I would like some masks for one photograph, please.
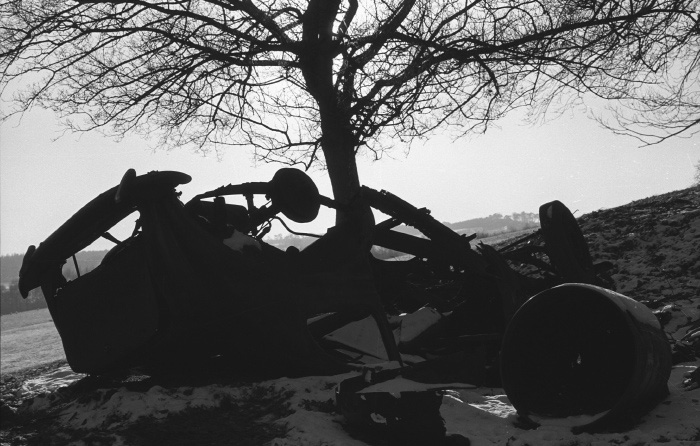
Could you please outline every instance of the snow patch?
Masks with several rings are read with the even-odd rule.
[[[417,392],[434,390],[467,388],[471,389],[476,388],[476,386],[463,383],[439,384],[427,384],[418,382],[399,376],[399,377],[369,386],[356,393],[376,393],[383,392],[393,394],[398,394],[402,392]]]
[[[287,432],[284,438],[274,439],[270,444],[274,446],[336,445],[361,446],[368,444],[350,436],[344,429],[345,420],[334,408],[335,387],[342,380],[357,376],[356,372],[327,377],[281,378],[260,383],[235,386],[225,385],[169,388],[154,386],[142,393],[125,388],[96,390],[92,395],[62,404],[57,420],[67,427],[75,429],[119,429],[147,415],[159,419],[192,407],[218,407],[224,398],[235,400],[256,386],[275,389],[289,395],[291,414],[276,421],[286,426]],[[700,390],[688,390],[682,386],[684,375],[696,369],[700,361],[674,366],[669,382],[670,396],[646,415],[634,429],[621,433],[573,434],[569,427],[549,424],[532,430],[519,428],[517,413],[501,388],[465,388],[444,390],[440,411],[448,432],[466,436],[474,446],[487,445],[530,445],[557,446],[570,443],[582,446],[615,444],[629,446],[637,444],[697,444],[700,427]],[[31,399],[23,410],[46,408],[55,402],[55,394],[45,393]],[[409,386],[426,389],[409,380],[400,379],[391,384],[402,391]],[[35,380],[31,391],[47,391],[53,380],[45,379],[46,387],[41,387],[40,380]]]
[[[53,371],[41,376],[27,380],[22,384],[21,391],[23,396],[29,396],[43,393],[52,392],[60,388],[65,387],[85,377],[86,375],[73,372],[67,364],[58,368]]]

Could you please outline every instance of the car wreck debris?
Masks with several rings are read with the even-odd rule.
[[[376,373],[368,370],[359,376],[342,381],[336,389],[336,404],[343,415],[351,431],[355,431],[361,439],[364,435],[371,442],[373,438],[387,439],[387,444],[406,445],[439,445],[444,439],[446,432],[444,422],[440,415],[440,407],[442,403],[442,395],[439,387],[424,389],[403,389],[396,385],[377,390],[371,389],[379,383],[396,382],[400,377],[395,369]]]
[[[93,199],[37,247],[30,246],[23,260],[19,286],[24,297],[34,288],[41,287],[73,371],[98,375],[131,369],[154,375],[184,368],[186,364],[223,364],[232,372],[263,376],[330,374],[371,368],[388,361],[400,368],[374,377],[371,382],[408,376],[431,383],[457,382],[484,385],[504,385],[524,419],[606,412],[599,419],[576,428],[592,430],[616,421],[623,412],[657,402],[670,369],[668,346],[644,307],[601,287],[609,285],[605,263],[593,263],[582,233],[569,209],[557,200],[540,207],[541,229],[499,249],[482,243],[472,248],[473,237],[459,235],[432,217],[427,209],[419,209],[391,193],[364,186],[352,202],[342,204],[321,195],[312,180],[303,171],[280,169],[269,182],[232,184],[199,194],[183,205],[175,188],[191,181],[187,174],[176,172],[152,172],[141,176],[129,169],[118,185]],[[315,220],[321,206],[343,209],[348,218],[302,250],[282,250],[264,241],[272,220],[283,216],[300,224]],[[116,243],[98,267],[69,282],[61,275],[64,262],[102,236]],[[350,419],[367,419],[354,413],[368,406],[355,400],[369,381],[354,380],[339,387],[338,402]],[[120,242],[107,231],[134,211],[140,213],[132,235]],[[373,245],[407,254],[397,260],[380,260],[370,254]],[[391,404],[387,410],[402,414],[392,426],[404,426],[413,409]],[[230,194],[245,197],[246,206],[225,203]],[[397,229],[401,225],[413,226],[424,236],[410,235]],[[418,401],[434,401],[433,393],[410,396]],[[375,225],[372,209],[390,217]],[[602,365],[614,364],[615,377],[605,376]],[[258,208],[254,196],[263,194],[270,202]],[[369,399],[384,400],[379,391]]]

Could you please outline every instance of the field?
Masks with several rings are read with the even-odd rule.
[[[7,315],[0,316],[0,350],[2,354],[0,358],[0,374],[5,374],[51,362],[65,358],[63,347],[58,333],[51,318],[48,309],[40,309]]]

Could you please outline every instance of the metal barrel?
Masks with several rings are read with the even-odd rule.
[[[655,316],[646,306],[618,293],[594,285],[568,283],[546,290],[529,299],[517,312],[507,327],[501,350],[501,373],[504,390],[522,418],[540,425],[549,424],[570,426],[573,432],[589,432],[626,426],[650,410],[668,394],[667,383],[672,366],[670,345]]]

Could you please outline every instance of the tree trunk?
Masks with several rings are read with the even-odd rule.
[[[345,224],[352,225],[356,230],[356,247],[363,253],[367,252],[371,246],[371,235],[375,222],[373,214],[369,205],[360,198],[360,184],[355,155],[355,145],[352,133],[348,130],[349,125],[334,117],[336,113],[330,113],[326,115],[322,114],[322,147],[335,200],[341,205],[336,211],[336,225]]]
[[[302,41],[305,45],[299,56],[299,63],[308,90],[317,102],[321,121],[322,139],[322,147],[335,199],[342,205],[350,205],[360,190],[360,185],[355,156],[356,139],[351,129],[350,115],[347,109],[350,105],[339,100],[333,81],[333,62],[337,52],[337,44],[333,36],[333,25],[340,6],[340,0],[310,0],[304,16]],[[336,219],[337,224],[348,218],[346,212],[338,211]]]
[[[336,121],[322,126],[322,147],[333,191],[334,198],[343,204],[347,204],[356,196],[360,189],[359,177],[355,157],[355,145],[351,133]],[[328,118],[324,121],[333,121],[336,119]]]
[[[336,214],[336,223],[338,224],[350,219],[366,220],[371,213],[365,205],[356,201],[360,190],[360,183],[355,154],[355,142],[352,134],[348,129],[348,125],[344,125],[335,113],[329,113],[325,117],[322,113],[322,147],[335,200],[352,213],[357,215],[351,216],[339,208]]]

